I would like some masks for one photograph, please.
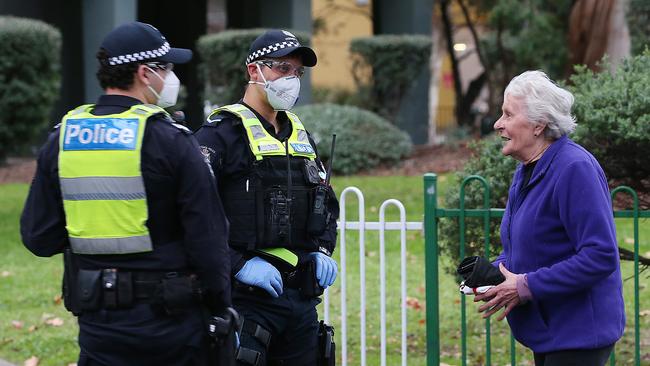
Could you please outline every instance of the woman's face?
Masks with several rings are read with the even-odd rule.
[[[502,153],[507,156],[510,156],[520,161],[525,162],[531,158],[538,148],[538,138],[535,134],[540,134],[543,129],[540,125],[534,124],[529,121],[526,115],[526,109],[523,98],[515,97],[508,94],[505,97],[502,108],[503,114],[494,124],[494,128],[502,139],[503,141]]]

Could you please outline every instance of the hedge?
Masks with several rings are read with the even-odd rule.
[[[0,111],[0,164],[4,161],[9,154],[32,144],[34,139],[48,123],[53,104],[57,98],[60,84],[60,64],[61,34],[57,29],[41,21],[0,15]]]
[[[296,108],[294,112],[298,115],[316,142],[319,154],[325,161],[329,160],[332,133],[337,133],[333,172],[341,174],[352,174],[382,165],[394,165],[411,152],[412,144],[409,136],[375,113],[351,106],[344,106],[325,103],[327,104],[313,104]]]

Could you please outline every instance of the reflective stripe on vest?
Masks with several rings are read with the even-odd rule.
[[[62,120],[59,144],[59,176],[66,219],[66,227],[73,252],[79,254],[126,254],[152,251],[153,247],[146,224],[148,213],[145,188],[141,172],[141,154],[142,142],[147,119],[154,114],[166,112],[162,109],[151,105],[137,105],[122,113],[97,116],[90,113],[94,105],[84,105],[68,113]]]
[[[269,134],[260,121],[252,111],[242,104],[232,104],[215,109],[208,118],[210,120],[212,116],[224,111],[234,114],[241,119],[246,131],[249,142],[249,147],[257,160],[262,160],[264,156],[283,156],[286,154],[285,149],[285,145]],[[294,114],[290,112],[285,112],[289,119],[292,125],[292,132],[289,138],[289,155],[299,157],[307,158],[311,160],[315,160],[316,156],[315,152],[309,141],[307,133],[299,118]]]

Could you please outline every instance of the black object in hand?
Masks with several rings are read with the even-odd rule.
[[[497,285],[506,280],[505,278],[498,268],[494,266],[485,258],[477,256],[472,256],[464,258],[458,266],[456,271],[464,280],[464,284],[469,287],[475,288],[480,286]]]

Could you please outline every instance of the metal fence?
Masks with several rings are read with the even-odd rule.
[[[427,366],[440,365],[440,340],[438,270],[439,263],[438,250],[438,223],[441,218],[459,218],[460,257],[464,258],[465,234],[465,221],[467,217],[483,218],[484,239],[486,256],[489,255],[490,220],[503,217],[504,209],[490,208],[490,186],[482,176],[470,176],[462,181],[460,191],[460,207],[456,209],[449,209],[439,208],[437,204],[437,175],[427,173],[424,177],[424,221],[426,266],[425,270],[426,284],[427,338]],[[611,192],[612,200],[620,191],[631,195],[633,206],[633,210],[617,210],[613,212],[615,218],[629,218],[633,220],[634,246],[634,328],[635,342],[634,353],[635,365],[639,366],[641,361],[640,348],[639,265],[639,218],[650,218],[650,211],[640,211],[638,198],[636,192],[629,187],[621,186]],[[477,209],[465,209],[465,187],[475,180],[483,186],[483,208]],[[466,365],[467,361],[465,303],[464,295],[459,295],[461,304],[461,365]],[[485,349],[485,359],[486,365],[491,365],[491,359],[490,318],[485,321],[486,338]],[[510,343],[510,362],[512,366],[516,365],[515,341],[511,336]],[[615,354],[613,353],[610,361],[611,365],[615,365]]]
[[[340,198],[339,244],[340,266],[339,276],[341,295],[340,294],[341,322],[338,331],[340,335],[340,347],[341,365],[346,366],[348,361],[348,311],[346,254],[348,245],[346,235],[347,230],[357,230],[358,236],[360,291],[359,295],[360,311],[360,365],[365,366],[367,361],[366,356],[367,351],[366,298],[366,261],[365,257],[366,243],[366,231],[379,231],[380,289],[380,354],[381,366],[386,366],[387,335],[386,326],[386,247],[385,232],[396,230],[400,232],[400,279],[401,343],[401,362],[403,366],[407,365],[407,336],[406,297],[407,293],[406,272],[406,230],[413,230],[422,231],[422,222],[406,222],[406,212],[402,203],[394,199],[389,199],[383,202],[379,209],[379,222],[367,222],[365,216],[365,200],[362,192],[357,187],[347,187],[342,192]],[[346,213],[346,203],[349,193],[354,193],[358,201],[358,221],[348,221]],[[400,220],[396,222],[386,222],[385,215],[386,209],[391,205],[398,208],[400,215]],[[329,288],[324,297],[324,321],[330,324],[330,304]]]

